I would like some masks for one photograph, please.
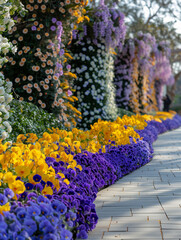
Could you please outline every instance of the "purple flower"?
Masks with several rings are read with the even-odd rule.
[[[33,205],[27,208],[27,211],[30,216],[34,216],[42,214],[41,213],[41,211],[38,205],[34,205],[33,203]]]
[[[52,18],[52,23],[56,23],[57,21],[57,19],[56,18]]]
[[[37,174],[33,176],[33,180],[36,182],[40,182],[42,178],[41,177],[41,176]]]
[[[0,193],[0,205],[4,205],[8,202],[8,198],[4,195]]]
[[[36,26],[33,26],[31,27],[32,31],[36,31],[37,30]]]
[[[64,55],[65,52],[64,49],[61,49],[59,53],[60,56]]]
[[[86,231],[85,230],[82,230],[77,234],[77,238],[83,239],[87,239],[88,237],[88,235]]]
[[[55,31],[56,29],[56,27],[54,26],[52,26],[50,27],[51,31]]]
[[[11,189],[7,188],[5,189],[4,190],[4,195],[9,198],[10,198],[10,199],[14,197],[14,193]]]
[[[67,92],[68,96],[72,96],[72,91],[68,90]]]
[[[69,65],[66,66],[67,70],[71,70],[71,65],[67,64]]]
[[[21,198],[26,199],[28,193],[27,192],[23,192],[25,193],[20,194]]]
[[[37,227],[37,225],[35,221],[31,219],[25,219],[23,226],[24,226],[26,230],[29,234],[31,237],[35,231],[36,233]]]
[[[27,183],[25,184],[26,190],[32,190],[34,186],[34,185],[30,183]]]
[[[45,235],[46,236],[42,239],[47,240],[57,240],[57,236],[54,234],[50,234],[52,233]],[[67,237],[67,239],[68,239],[68,238]]]
[[[48,204],[44,203],[42,203],[40,204],[41,214],[45,216],[49,214],[50,213],[50,209]]]
[[[61,26],[62,24],[62,22],[60,21],[58,21],[56,22],[57,26]]]
[[[24,210],[26,209],[21,209],[21,210],[17,212],[17,217],[22,220],[22,219],[26,219],[25,218],[27,214],[28,213]]]
[[[72,238],[72,234],[69,230],[63,229],[62,228],[61,235],[61,240],[67,239],[65,240],[71,240]]]

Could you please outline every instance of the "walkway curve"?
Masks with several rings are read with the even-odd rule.
[[[158,139],[154,144],[154,157],[151,162],[126,176],[107,188],[99,192],[95,202],[97,212],[99,219],[96,229],[89,233],[89,237],[88,240],[98,240],[102,239],[107,240],[158,240],[181,240],[181,128],[159,135]]]

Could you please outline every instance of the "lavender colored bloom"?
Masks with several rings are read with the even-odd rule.
[[[62,22],[60,21],[58,21],[56,22],[57,26],[62,26]]]
[[[72,96],[72,91],[68,90],[67,92],[68,96]]]
[[[61,49],[59,53],[60,56],[64,55],[65,52],[64,49]]]
[[[57,19],[56,18],[52,18],[52,23],[56,23],[57,21]]]
[[[37,30],[36,26],[33,26],[31,27],[32,31],[36,31]]]
[[[10,199],[14,197],[14,193],[11,189],[7,188],[5,189],[4,190],[4,195],[9,198],[10,198]]]
[[[54,26],[52,26],[50,27],[51,31],[55,31],[56,29],[56,27]]]
[[[8,198],[3,194],[0,193],[0,205],[4,205],[8,202]]]
[[[69,64],[66,66],[67,70],[71,70],[71,65]]]

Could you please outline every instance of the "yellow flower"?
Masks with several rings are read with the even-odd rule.
[[[3,181],[5,183],[9,183],[7,184],[12,183],[15,181],[15,180],[17,176],[13,175],[12,172],[8,172],[4,174]]]
[[[81,172],[82,170],[82,166],[81,165],[77,165],[76,168],[78,168]]]
[[[47,195],[52,195],[53,193],[53,191],[51,187],[47,187],[47,186],[42,190],[42,194]]]
[[[30,173],[30,171],[31,169],[23,165],[24,166],[19,166],[15,167],[16,174],[20,177],[22,177],[26,178]]]
[[[83,17],[89,22],[90,22],[90,18],[87,16]]]
[[[6,204],[2,206],[0,204],[0,214],[4,215],[3,214],[3,212],[10,211],[10,204],[8,201]]]
[[[19,180],[17,180],[12,183],[8,183],[9,188],[16,194],[20,194],[24,192],[25,191],[25,187],[23,182]]]
[[[64,179],[63,182],[65,182],[68,186],[70,183],[68,179]]]

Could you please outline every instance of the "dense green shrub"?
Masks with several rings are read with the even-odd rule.
[[[55,127],[61,128],[61,126],[60,121],[56,118],[54,114],[46,112],[46,111],[42,109],[31,103],[28,103],[23,101],[13,100],[11,104],[10,116],[9,121],[12,127],[12,131],[8,140],[15,141],[16,137],[20,134],[32,133],[36,133],[39,137],[40,136],[49,128]]]
[[[134,113],[121,108],[118,108],[118,116],[122,118],[124,115],[131,116],[136,114]]]

